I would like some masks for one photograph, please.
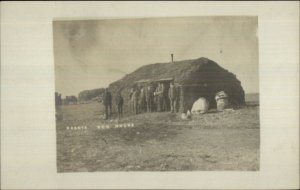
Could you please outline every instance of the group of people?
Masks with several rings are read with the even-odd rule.
[[[133,113],[136,114],[148,112],[161,112],[166,111],[177,112],[178,90],[172,82],[168,90],[164,84],[165,83],[158,83],[156,88],[154,89],[152,85],[144,86],[137,86],[132,88],[130,92],[129,98],[130,102],[130,106]],[[103,93],[102,102],[104,106],[105,120],[112,116],[112,96],[108,89],[105,89],[105,92]],[[119,117],[123,115],[123,110],[124,100],[120,92],[118,92],[115,98],[115,103],[117,107],[117,112]]]
[[[177,112],[177,108],[178,94],[177,89],[172,82],[171,84],[170,82],[170,86],[168,90],[164,84],[165,83],[158,83],[158,84],[155,90],[152,85],[145,86],[147,87],[142,86],[134,88],[131,89],[130,97],[129,98],[131,101],[131,107],[134,114],[137,114],[147,112],[158,112],[167,111],[169,110],[169,106],[168,106],[170,103],[170,111],[173,112]]]
[[[106,88],[103,94],[102,100],[103,106],[104,104],[105,119],[108,119],[112,114],[112,96],[108,89]],[[118,92],[116,96],[115,100],[117,107],[118,115],[119,117],[122,116],[123,112],[123,108],[124,100],[121,94],[121,92]]]

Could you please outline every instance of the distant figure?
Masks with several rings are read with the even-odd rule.
[[[106,88],[104,93],[103,96],[103,104],[105,108],[104,107],[105,111],[104,109],[105,113],[105,119],[108,119],[112,114],[112,98],[111,94],[108,89],[109,88]],[[109,112],[108,110],[109,108]]]
[[[177,112],[176,105],[177,107],[176,103],[178,98],[177,95],[177,90],[173,83],[170,83],[170,87],[168,92],[168,96],[170,100],[170,105],[172,114],[174,112],[176,113]]]
[[[119,93],[118,91],[118,93],[116,97],[116,101],[118,113],[118,117],[122,116],[123,114],[123,105],[124,101],[122,96],[120,91]]]
[[[62,105],[62,101],[61,94],[59,94],[58,97],[58,105]]]
[[[153,90],[151,85],[150,85],[147,87],[146,96],[147,112],[153,112],[153,108],[154,94]]]
[[[62,105],[62,101],[61,94],[60,94],[57,92],[55,92],[55,106],[57,106]]]
[[[56,91],[55,93],[55,106],[58,106],[59,104],[59,95]]]
[[[146,110],[146,93],[144,87],[141,87],[140,91],[139,102],[139,111],[141,112],[145,112]]]
[[[138,89],[134,89],[132,96],[133,108],[134,114],[138,114],[139,113],[139,109],[138,105],[139,101],[138,103],[139,99],[139,90]]]

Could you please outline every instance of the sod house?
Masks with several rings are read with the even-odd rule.
[[[223,91],[227,93],[229,97],[229,105],[234,106],[241,106],[245,105],[245,94],[240,82],[233,73],[230,72],[223,68],[213,61],[202,57],[202,58],[191,60],[176,61],[167,63],[159,63],[146,65],[141,67],[132,73],[125,76],[121,79],[110,84],[109,88],[114,98],[117,92],[121,92],[124,99],[124,110],[126,113],[130,113],[130,90],[136,86],[145,86],[152,85],[154,90],[159,82],[164,83],[167,89],[172,81],[178,90],[178,109],[182,112],[186,112],[187,110],[191,110],[193,104],[199,97],[205,97],[209,102],[210,108],[216,108],[215,96],[219,91]]]

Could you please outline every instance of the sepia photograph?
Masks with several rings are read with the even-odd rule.
[[[260,130],[259,107],[258,54],[258,18],[254,16],[199,16],[193,17],[146,18],[71,20],[57,19],[53,21],[53,34],[55,73],[55,102],[57,165],[57,172],[138,171],[260,171]]]
[[[15,2],[5,1],[0,3],[1,17],[1,86],[0,94],[1,102],[1,176],[0,189],[292,189],[299,189],[299,1],[156,1],[79,1]]]

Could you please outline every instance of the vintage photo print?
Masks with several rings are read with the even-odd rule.
[[[260,171],[260,138],[258,60],[258,18],[254,16],[198,16],[194,17],[100,19],[80,20],[69,20],[57,19],[53,21],[53,32],[55,75],[55,101],[57,165],[57,172],[148,171]]]

